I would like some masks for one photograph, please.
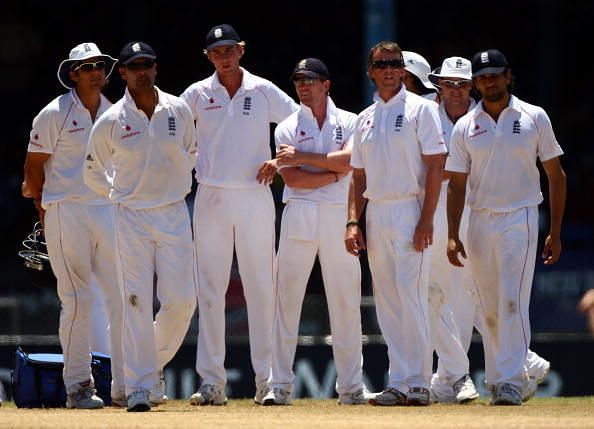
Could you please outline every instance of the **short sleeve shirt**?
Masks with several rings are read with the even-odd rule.
[[[536,164],[537,158],[543,162],[564,154],[555,137],[550,120],[542,108],[532,105],[512,96],[509,105],[501,113],[496,123],[484,110],[481,101],[475,109],[457,121],[452,133],[451,144],[451,153],[446,163],[446,170],[468,174],[468,190],[467,201],[471,208],[477,210],[485,209],[497,212],[506,212],[525,207],[536,206],[543,201],[540,185],[540,175]]]

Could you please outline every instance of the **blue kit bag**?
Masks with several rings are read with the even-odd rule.
[[[54,408],[66,406],[66,391],[62,377],[63,363],[63,356],[60,354],[41,353],[37,354],[26,354],[20,347],[16,350],[15,357],[15,366],[12,375],[12,380],[13,398],[18,408]]]
[[[52,408],[65,407],[67,394],[62,375],[63,369],[63,355],[46,353],[26,353],[19,346],[15,353],[15,365],[12,374],[12,382],[13,398],[18,408]],[[98,353],[92,353],[91,370],[98,396],[104,401],[105,405],[111,405],[111,373],[110,356]]]

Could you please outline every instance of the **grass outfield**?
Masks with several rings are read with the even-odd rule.
[[[208,428],[305,428],[309,429],[318,428],[407,428],[454,428],[458,429],[477,428],[483,429],[492,428],[553,428],[557,429],[594,428],[594,397],[569,398],[535,398],[520,407],[488,407],[486,399],[465,405],[436,404],[429,407],[398,407],[338,406],[334,400],[295,400],[292,407],[267,407],[255,406],[251,400],[231,400],[225,407],[193,407],[184,400],[172,401],[147,413],[128,413],[123,409],[109,407],[102,410],[28,409],[17,409],[13,403],[4,403],[0,409],[0,428],[73,428],[77,429],[104,428]]]

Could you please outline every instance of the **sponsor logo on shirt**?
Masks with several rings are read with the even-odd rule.
[[[141,133],[140,131],[134,131],[132,132],[127,133],[129,134],[125,134],[120,138],[123,140],[132,137]],[[131,131],[131,127],[128,125],[126,125],[125,128],[126,131]]]
[[[477,132],[473,134],[471,134],[470,133],[469,138],[473,138],[483,134],[487,133],[487,129],[483,130]]]
[[[313,136],[307,136],[306,138],[306,132],[302,130],[299,133],[303,138],[297,140],[297,142],[298,144],[303,143],[310,140],[314,140]]]
[[[222,108],[222,106],[220,105],[211,105],[213,106],[208,106],[203,110],[210,111],[208,110],[213,110]],[[211,97],[209,100],[209,104],[214,104],[215,100]]]
[[[35,134],[33,138],[34,139],[29,141],[30,144],[36,147],[43,147],[43,145],[33,140],[37,140],[39,139],[39,135],[37,134]]]
[[[76,128],[68,130],[69,133],[73,133],[83,131],[86,129],[83,127],[78,127],[80,128]]]

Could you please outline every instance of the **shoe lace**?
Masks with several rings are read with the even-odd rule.
[[[466,387],[470,388],[470,384],[472,381],[469,375],[465,375],[465,376],[456,381],[453,386],[454,391],[457,392],[461,391],[462,389]]]

